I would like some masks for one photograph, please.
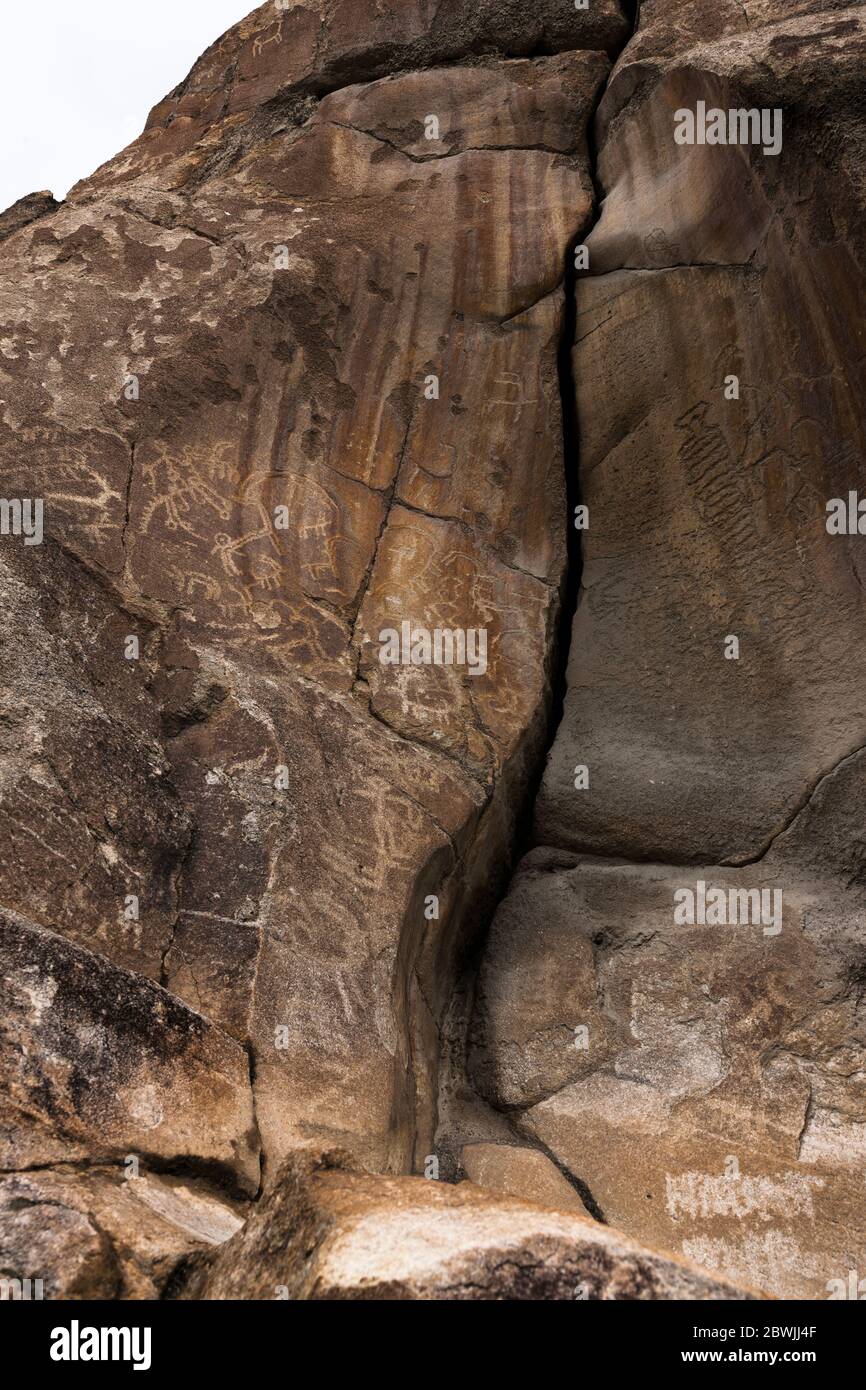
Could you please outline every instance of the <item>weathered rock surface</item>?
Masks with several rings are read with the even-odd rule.
[[[158,165],[200,146],[196,159],[213,158],[216,146],[227,137],[232,154],[248,123],[265,116],[305,114],[305,105],[338,88],[408,70],[421,70],[489,54],[517,57],[580,49],[615,54],[629,35],[626,7],[613,0],[597,0],[582,12],[553,0],[538,0],[531,8],[517,0],[485,0],[471,5],[462,0],[449,0],[432,15],[423,0],[409,0],[397,10],[366,0],[315,1],[280,13],[265,3],[213,45],[174,92],[153,109],[143,137],[107,169],[110,176],[123,177],[132,159],[143,158]]]
[[[40,1280],[42,1297],[53,1300],[155,1299],[161,1296],[190,1253],[228,1240],[243,1225],[243,1210],[224,1197],[178,1179],[143,1173],[129,1180],[110,1170],[81,1172],[66,1167],[58,1170],[8,1176],[0,1180],[0,1280],[31,1281],[31,1293]]]
[[[866,1258],[862,1195],[866,1053],[862,983],[864,958],[863,749],[866,744],[862,538],[828,533],[827,502],[864,486],[864,186],[861,178],[866,21],[862,8],[828,4],[676,5],[660,0],[642,5],[640,26],[608,83],[597,120],[602,213],[589,238],[590,276],[580,279],[573,364],[580,432],[580,492],[589,514],[565,705],[536,808],[535,842],[495,920],[481,970],[468,1052],[478,1091],[583,1182],[604,1218],[641,1240],[681,1251],[726,1276],[781,1295],[818,1298]],[[777,156],[751,145],[678,145],[673,138],[676,111],[706,107],[781,110],[785,138]],[[677,893],[722,888],[739,915],[689,925],[676,917]],[[778,918],[742,917],[754,890],[780,894]],[[725,659],[731,636],[739,639],[738,659]]]
[[[588,1188],[596,1207],[611,1224],[654,1246],[678,1250],[736,1280],[794,1297],[824,1296],[828,1280],[855,1266],[862,1255],[862,1175],[866,1118],[861,1074],[864,1040],[862,1013],[862,892],[845,896],[829,879],[803,878],[785,860],[769,859],[749,872],[710,867],[692,872],[710,888],[783,890],[781,933],[772,925],[676,925],[673,894],[690,880],[680,869],[575,858],[566,869],[561,852],[538,850],[528,857],[493,928],[480,983],[474,1062],[477,1084],[490,1102],[509,1109],[519,1131],[542,1142]],[[558,991],[545,992],[543,982],[558,968],[565,978]],[[535,1030],[524,1028],[530,1006]],[[563,952],[563,939],[580,943]]]
[[[860,486],[864,448],[864,10],[841,3],[688,0],[441,4],[319,0],[280,11],[265,4],[215,44],[151,115],[143,135],[58,204],[36,193],[0,216],[0,596],[0,935],[4,994],[0,1277],[45,1279],[55,1297],[741,1298],[745,1287],[814,1298],[866,1257],[860,1195],[866,1128],[863,574],[858,537],[828,534],[825,503]],[[589,514],[564,707],[535,808],[534,843],[494,921],[477,973],[475,948],[503,890],[559,702],[559,640],[575,473]],[[698,104],[782,112],[783,147],[676,143],[675,114]],[[432,633],[485,633],[484,660],[382,662],[387,632]],[[738,904],[782,901],[767,920],[685,924],[674,905],[700,882]],[[15,498],[44,501],[44,538],[13,528]],[[571,371],[572,245],[584,237],[591,263],[578,285]],[[457,1185],[399,1177],[434,1160]],[[336,1143],[350,1153],[338,1166],[309,1157]]]
[[[729,5],[722,26],[715,5],[645,5],[640,32],[607,87],[598,117],[603,213],[588,242],[593,275],[580,281],[574,370],[581,435],[581,492],[592,518],[584,549],[583,592],[574,628],[567,704],[537,808],[539,842],[662,861],[735,862],[761,855],[824,775],[866,741],[862,697],[866,627],[857,539],[828,535],[826,501],[862,484],[864,364],[863,188],[856,159],[866,143],[862,104],[866,18],[861,7],[764,6],[748,26],[741,6]],[[784,146],[775,158],[754,146],[676,145],[673,113],[700,100],[712,107],[781,109]],[[575,764],[591,765],[592,791],[577,797],[573,788]],[[740,637],[740,660],[723,660],[727,635]],[[690,30],[672,38],[684,8],[695,13]],[[726,377],[739,377],[740,399],[725,399]]]
[[[0,214],[0,241],[11,235],[22,227],[39,218],[57,210],[59,205],[50,192],[43,191],[26,195]]]
[[[164,964],[177,921],[179,871],[190,846],[191,819],[172,784],[170,764],[161,741],[160,708],[142,681],[139,666],[122,658],[131,620],[99,586],[53,544],[27,547],[11,536],[0,540],[0,588],[4,618],[0,635],[0,873],[3,906],[153,980],[165,982]]]
[[[0,1015],[3,1120],[0,1163],[7,1171],[64,1161],[134,1155],[208,1167],[252,1196],[259,1188],[259,1149],[246,1054],[239,1044],[163,989],[11,913],[0,912],[0,979],[3,993]]]
[[[561,5],[447,6],[432,21],[422,5],[395,16],[375,4],[258,10],[209,51],[128,151],[4,240],[0,275],[0,460],[7,494],[45,498],[45,541],[36,564],[10,536],[21,591],[19,632],[49,603],[44,668],[9,684],[31,692],[39,722],[9,742],[5,902],[26,916],[154,979],[253,1052],[257,1114],[268,1162],[295,1146],[340,1137],[370,1166],[404,1170],[432,1145],[438,1020],[450,996],[453,955],[504,882],[515,820],[544,743],[565,552],[565,492],[558,368],[566,249],[593,210],[586,127],[628,24],[613,0],[582,13]],[[403,625],[488,632],[485,668],[382,666],[380,632]],[[74,578],[59,603],[45,557]],[[140,900],[134,928],[123,917],[131,894]]]
[[[535,1149],[503,1144],[473,1144],[464,1146],[461,1155],[462,1166],[468,1180],[489,1192],[504,1196],[523,1198],[543,1207],[587,1213],[584,1204],[577,1192],[549,1158]]]
[[[440,1300],[563,1299],[746,1299],[754,1296],[673,1257],[651,1252],[583,1217],[539,1210],[524,1202],[493,1198],[467,1183],[455,1187],[413,1178],[376,1178],[343,1170],[337,1158],[289,1162],[244,1229],[212,1255],[197,1255],[189,1262],[184,1297],[215,1299]]]

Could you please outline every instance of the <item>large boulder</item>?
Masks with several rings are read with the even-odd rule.
[[[250,1196],[260,1186],[259,1147],[247,1055],[237,1042],[159,986],[10,913],[0,912],[0,1063],[2,1130],[0,1165],[6,1172],[91,1158],[149,1160],[212,1171]]]
[[[244,1230],[213,1252],[200,1252],[187,1260],[180,1297],[205,1299],[400,1300],[743,1300],[755,1296],[678,1259],[646,1249],[582,1216],[540,1209],[520,1201],[492,1197],[468,1182],[455,1187],[419,1178],[381,1178],[346,1170],[340,1155],[290,1160]]]
[[[243,1224],[244,1207],[196,1182],[139,1171],[92,1168],[85,1172],[61,1168],[6,1176],[0,1180],[0,1297],[11,1300],[61,1300],[154,1299],[163,1297],[191,1254],[229,1240]]]

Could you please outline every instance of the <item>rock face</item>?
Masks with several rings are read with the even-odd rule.
[[[745,1299],[753,1296],[671,1257],[648,1251],[589,1220],[503,1198],[493,1199],[466,1183],[456,1188],[416,1178],[374,1178],[342,1171],[338,1155],[318,1161],[290,1162],[245,1229],[214,1253],[191,1257],[184,1297],[201,1299],[402,1300],[572,1300]]]
[[[608,84],[597,118],[602,214],[589,239],[590,274],[579,282],[574,373],[580,430],[580,495],[589,512],[565,703],[536,807],[535,842],[496,918],[480,972],[469,1060],[479,1091],[585,1184],[604,1217],[639,1239],[680,1250],[717,1272],[784,1296],[819,1297],[865,1259],[862,1201],[866,1027],[863,1010],[864,623],[862,538],[830,532],[827,503],[863,486],[864,307],[863,70],[866,24],[862,9],[831,4],[678,5],[645,3],[639,29]],[[782,112],[782,150],[765,155],[763,145],[676,144],[677,112],[707,109]]]
[[[36,193],[0,216],[0,593],[0,943],[4,994],[0,1278],[45,1280],[54,1297],[736,1298],[747,1288],[815,1297],[863,1260],[864,1048],[864,569],[856,534],[830,534],[825,504],[858,488],[863,459],[863,11],[840,4],[674,0],[407,4],[315,0],[286,9],[264,4],[207,51],[133,144],[57,203]],[[732,109],[758,144],[677,143],[681,114]],[[532,848],[502,900],[536,792]],[[572,510],[586,506],[579,602]]]
[[[586,1213],[586,1209],[579,1195],[549,1158],[537,1150],[513,1145],[478,1143],[464,1146],[461,1156],[462,1167],[469,1181],[490,1192],[529,1199],[541,1206]]]
[[[504,883],[515,820],[543,747],[565,559],[565,487],[558,369],[567,246],[592,214],[586,127],[628,24],[613,0],[580,15],[559,5],[449,6],[431,24],[422,5],[396,19],[355,1],[351,5],[258,10],[208,52],[179,90],[153,112],[144,136],[52,211],[43,205],[15,215],[0,269],[3,486],[11,497],[44,498],[44,545],[30,549],[11,535],[2,543],[12,610],[10,706],[27,691],[34,714],[22,737],[16,713],[4,763],[5,903],[34,921],[158,982],[252,1052],[256,1108],[266,1159],[338,1136],[369,1166],[402,1171],[431,1149],[436,1087],[436,1026],[450,995],[453,953]],[[382,665],[383,631],[469,634],[452,665]],[[26,645],[35,627],[39,669]]]
[[[225,1196],[175,1178],[140,1173],[135,1179],[107,1169],[93,1168],[86,1173],[71,1169],[12,1175],[0,1179],[0,1280],[18,1280],[20,1287],[8,1290],[12,1298],[29,1295],[51,1300],[159,1299],[180,1265],[189,1255],[226,1242],[243,1225],[243,1209],[230,1202]]]
[[[858,539],[827,535],[826,502],[858,487],[863,453],[863,191],[856,164],[865,139],[860,104],[866,23],[861,9],[801,4],[761,6],[747,29],[741,6],[694,5],[694,36],[671,34],[683,6],[656,4],[608,85],[599,114],[599,173],[605,196],[602,214],[588,242],[593,275],[580,282],[574,371],[581,433],[581,492],[593,518],[584,549],[583,600],[575,623],[566,711],[536,810],[538,840],[551,845],[673,862],[743,862],[763,855],[818,781],[866,741],[861,695],[866,648]],[[761,146],[677,145],[672,138],[675,112],[704,100],[708,108],[781,111],[782,152],[768,157]],[[591,795],[573,796],[574,764],[593,764]],[[740,660],[722,660],[727,635],[739,636]],[[739,399],[725,397],[730,375],[739,380]],[[729,10],[723,29],[710,13]]]
[[[0,913],[0,969],[2,973],[2,1070],[4,1123],[0,1162],[6,1170],[80,1159],[135,1153],[146,1159],[197,1160],[226,1170],[241,1188],[254,1195],[259,1187],[259,1148],[249,1084],[248,1060],[241,1046],[164,990],[12,914]]]
[[[0,241],[29,223],[56,210],[60,206],[49,191],[43,191],[28,195],[18,201],[0,215]]]

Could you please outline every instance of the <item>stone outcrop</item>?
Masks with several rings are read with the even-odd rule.
[[[10,739],[3,812],[12,820],[4,900],[32,920],[156,981],[250,1051],[266,1166],[294,1146],[341,1138],[367,1165],[401,1171],[430,1150],[435,1112],[437,1024],[450,996],[454,952],[503,886],[515,822],[544,745],[566,546],[558,364],[567,246],[591,214],[593,198],[585,131],[627,23],[612,0],[583,15],[557,5],[453,6],[430,23],[424,8],[389,19],[380,6],[262,7],[210,50],[127,151],[4,241],[1,285],[4,490],[45,499],[45,544],[37,551],[4,541],[17,617],[10,642],[36,621],[41,667],[10,680],[10,700],[30,690],[38,721]],[[379,632],[402,625],[487,631],[484,668],[382,666]]]
[[[29,223],[56,210],[60,206],[49,191],[43,191],[27,195],[20,199],[0,215],[0,241]]]
[[[864,1134],[863,889],[864,610],[860,537],[829,533],[827,503],[863,486],[863,186],[856,164],[866,145],[862,102],[866,23],[862,8],[818,4],[642,6],[640,27],[608,83],[597,120],[602,213],[588,240],[590,273],[579,281],[573,366],[580,434],[580,498],[590,511],[564,707],[536,807],[535,842],[496,918],[480,971],[469,1063],[479,1091],[583,1183],[604,1218],[640,1239],[682,1251],[717,1272],[784,1296],[818,1297],[863,1260],[862,1171]],[[766,156],[761,146],[678,145],[673,137],[677,111],[708,108],[782,111],[783,150]],[[727,908],[689,924],[675,909],[700,888],[723,891]],[[767,912],[750,911],[748,895],[764,891]]]
[[[367,0],[311,0],[286,10],[266,3],[219,40],[151,114],[142,136],[58,203],[34,193],[0,216],[0,595],[0,976],[2,982],[0,1278],[45,1280],[53,1298],[729,1298],[766,1293],[816,1297],[863,1260],[864,1048],[864,569],[857,535],[830,534],[825,505],[860,486],[863,452],[863,9],[827,0],[614,0],[380,5]],[[698,107],[782,115],[779,145],[677,143],[678,114]]]
[[[4,1120],[0,1164],[6,1171],[91,1158],[122,1158],[131,1153],[147,1161],[197,1162],[221,1171],[242,1190],[253,1196],[259,1188],[259,1144],[253,1113],[247,1056],[241,1046],[165,990],[11,913],[0,914],[2,1112]]]
[[[748,27],[742,6],[695,5],[693,31],[672,39],[683,6],[647,5],[644,23],[606,90],[597,121],[603,212],[588,241],[592,275],[580,281],[574,371],[580,427],[580,490],[592,518],[584,549],[583,591],[573,635],[566,710],[537,806],[537,839],[550,845],[666,862],[740,862],[761,856],[823,776],[866,742],[861,695],[866,647],[857,541],[827,535],[825,503],[857,487],[863,450],[863,192],[854,162],[865,138],[860,111],[865,30],[862,9],[800,4],[761,6]],[[710,108],[779,109],[783,115],[783,151],[766,157],[760,146],[676,145],[673,114],[701,100]],[[573,796],[574,764],[593,764],[591,795]],[[727,634],[740,637],[740,661],[722,661]],[[725,398],[728,376],[739,377],[739,400]],[[728,9],[724,28],[710,13]]]
[[[488,1192],[530,1200],[540,1206],[586,1213],[586,1208],[579,1194],[549,1158],[536,1149],[516,1145],[489,1143],[478,1143],[465,1145],[460,1156],[462,1168],[468,1180]]]
[[[29,1288],[31,1296],[52,1300],[150,1300],[160,1298],[189,1255],[227,1242],[241,1228],[246,1210],[217,1191],[209,1191],[198,1178],[194,1184],[181,1179],[140,1172],[136,1177],[107,1168],[80,1169],[59,1167],[49,1171],[9,1175],[0,1179],[0,1280],[19,1280],[21,1295]]]
[[[669,1256],[647,1250],[588,1219],[503,1198],[494,1199],[468,1183],[455,1187],[414,1178],[376,1178],[344,1171],[336,1154],[317,1161],[290,1162],[243,1231],[212,1253],[190,1258],[183,1297],[200,1299],[389,1300],[686,1300],[749,1299],[753,1296]]]

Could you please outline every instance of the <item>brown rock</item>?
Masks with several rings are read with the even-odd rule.
[[[0,241],[4,239],[30,223],[57,210],[60,205],[48,190],[29,194],[18,200],[0,215]]]
[[[50,1182],[47,1186],[41,1174],[31,1177],[7,1177],[0,1182],[0,1284],[4,1301],[59,1297],[82,1300],[115,1298],[119,1289],[117,1262],[109,1241],[84,1212],[56,1203]]]
[[[501,1196],[521,1198],[543,1207],[577,1211],[586,1215],[586,1209],[578,1194],[549,1158],[537,1150],[502,1144],[473,1144],[464,1147],[461,1154],[462,1165],[468,1180],[487,1191]]]
[[[504,883],[516,820],[543,748],[566,550],[559,369],[566,250],[593,210],[586,128],[626,22],[613,0],[580,12],[552,1],[539,7],[450,4],[431,21],[420,5],[394,16],[377,6],[261,8],[216,44],[152,118],[144,136],[48,214],[4,242],[0,292],[4,374],[0,458],[7,494],[44,497],[46,541],[81,571],[81,595],[64,591],[64,636],[74,644],[66,687],[123,683],[125,700],[62,728],[62,758],[12,746],[9,771],[19,787],[14,848],[0,887],[21,914],[161,983],[252,1051],[259,1123],[269,1162],[297,1144],[343,1141],[369,1166],[404,1171],[430,1150],[435,1120],[438,1024],[451,995],[456,959]],[[487,631],[484,667],[382,665],[382,631],[411,628]],[[24,598],[21,623],[56,581],[32,561],[36,594]],[[141,896],[140,926],[131,932],[122,914],[128,894]],[[59,706],[47,676],[38,680],[37,705]],[[54,823],[49,849],[33,836],[45,815]],[[125,636],[139,638],[139,660],[124,659]],[[116,830],[104,837],[99,811],[108,803]],[[439,119],[439,139],[426,139],[428,113]],[[41,884],[31,909],[25,873]]]
[[[762,855],[820,779],[866,741],[861,694],[866,647],[857,540],[828,534],[826,503],[862,485],[864,365],[860,339],[866,296],[858,243],[864,215],[863,189],[849,161],[866,140],[859,97],[866,26],[862,9],[799,4],[760,7],[748,28],[740,6],[695,6],[683,33],[680,6],[654,6],[612,78],[599,111],[600,171],[606,194],[601,218],[588,240],[592,276],[580,281],[574,368],[581,433],[581,488],[591,519],[584,546],[583,595],[575,621],[566,709],[537,808],[537,839],[549,845],[667,861],[738,862]],[[707,107],[781,109],[782,153],[765,157],[760,146],[677,145],[673,138],[675,111]],[[590,766],[591,792],[574,793],[574,767]],[[724,660],[728,635],[740,638],[740,660]],[[739,378],[739,399],[725,398],[730,374]]]
[[[25,1291],[29,1279],[31,1296],[54,1300],[154,1299],[161,1296],[170,1280],[192,1252],[227,1241],[242,1226],[241,1210],[223,1196],[195,1189],[177,1179],[142,1173],[136,1178],[125,1179],[116,1172],[60,1169],[30,1174],[13,1174],[0,1180],[0,1279],[18,1280]]]
[[[160,982],[177,915],[177,879],[189,846],[191,820],[170,782],[170,765],[161,741],[160,711],[140,675],[155,634],[115,606],[100,585],[54,545],[28,548],[12,537],[0,539],[0,580],[4,617],[0,643],[0,878],[5,906],[134,971]],[[142,664],[124,659],[130,635],[140,641]]]
[[[259,1149],[246,1056],[243,1048],[166,991],[11,913],[0,913],[0,963],[2,967],[2,1065],[4,1129],[0,1160],[7,1170],[98,1155],[121,1158],[131,1155],[209,1167],[250,1195],[259,1184]]]
[[[564,708],[536,809],[535,839],[550,848],[530,854],[494,924],[480,974],[470,1062],[479,1091],[582,1181],[603,1216],[641,1240],[680,1250],[724,1275],[788,1297],[821,1297],[866,1257],[862,1202],[864,1032],[861,1014],[863,875],[864,622],[857,538],[828,532],[828,502],[862,486],[864,283],[859,245],[865,205],[854,152],[863,150],[862,62],[866,33],[862,9],[820,4],[690,6],[644,5],[638,34],[617,65],[598,112],[603,214],[588,239],[591,275],[579,282],[574,370],[581,438],[581,495],[590,512]],[[781,111],[783,146],[677,144],[676,112],[709,108]],[[700,882],[733,905],[720,920],[686,925],[674,909]],[[752,916],[748,894],[780,895],[779,919]]]
[[[484,979],[503,961],[504,990],[484,989],[477,1021],[477,1082],[491,1102],[521,1106],[512,1116],[529,1139],[538,1139],[584,1185],[606,1220],[650,1245],[680,1251],[730,1278],[789,1297],[825,1297],[829,1280],[862,1262],[861,1174],[866,1115],[857,1076],[864,1042],[857,1001],[862,894],[845,894],[829,880],[805,879],[778,857],[747,870],[677,869],[575,860],[570,870],[538,851],[528,858],[493,928]],[[567,932],[586,944],[575,970],[573,996],[536,996],[535,1021],[540,1034],[570,1040],[526,1090],[520,1083],[536,1057],[533,1037],[511,1041],[516,1003],[507,983],[521,958],[526,980],[562,966],[561,940]],[[677,924],[675,894],[699,884],[726,891],[781,892],[780,932],[772,920],[723,925]],[[581,1020],[572,1000],[581,993],[594,1002]]]
[[[582,12],[553,0],[540,0],[530,8],[516,0],[486,0],[468,6],[463,0],[449,0],[432,18],[420,0],[409,0],[396,12],[365,0],[343,0],[327,5],[318,2],[280,13],[265,3],[210,48],[179,87],[155,107],[139,142],[100,172],[100,180],[124,175],[131,159],[142,158],[159,163],[169,152],[195,155],[194,145],[204,135],[211,150],[227,137],[229,141],[248,123],[269,115],[295,121],[309,110],[307,103],[335,89],[412,69],[421,71],[484,54],[524,55],[582,49],[615,53],[629,33],[623,7],[615,0],[597,0]]]
[[[209,1299],[492,1300],[587,1299],[748,1299],[755,1296],[674,1258],[651,1252],[581,1216],[542,1211],[523,1202],[491,1197],[467,1182],[456,1188],[418,1178],[383,1178],[342,1171],[331,1155],[323,1160],[290,1161],[244,1230],[212,1256],[197,1256],[190,1264],[190,1282],[180,1296]]]
[[[866,1257],[859,1200],[866,1117],[862,1096],[864,624],[858,538],[827,531],[826,503],[861,486],[863,447],[863,9],[819,0],[648,2],[624,52],[633,5],[447,1],[438,8],[333,0],[255,12],[221,39],[152,114],[144,135],[56,206],[48,193],[22,200],[0,218],[0,460],[5,494],[0,542],[0,890],[5,1012],[0,1262],[73,1297],[344,1298],[743,1298],[743,1285],[814,1298]],[[591,263],[577,290],[574,372],[581,500],[590,508],[564,709],[534,812],[536,843],[497,914],[476,976],[474,947],[502,891],[555,700],[573,458],[567,362],[571,246],[584,236]],[[677,113],[698,106],[782,112],[783,146],[677,144]],[[700,883],[740,907],[781,894],[778,919],[683,923],[674,907]],[[394,1175],[439,1159],[460,1186],[356,1173],[297,1153],[340,1142],[365,1167]],[[31,546],[7,523],[19,498],[44,500],[44,543]],[[260,1181],[259,1134],[269,1190],[248,1222],[209,1183],[254,1196]],[[406,626],[416,660],[383,661],[384,645]],[[555,1208],[578,1197],[627,1235]],[[459,658],[432,663],[423,643],[445,630]],[[125,1183],[117,1166],[132,1154],[161,1170]],[[630,1240],[687,1254],[714,1274]],[[469,658],[454,636],[479,636]]]

